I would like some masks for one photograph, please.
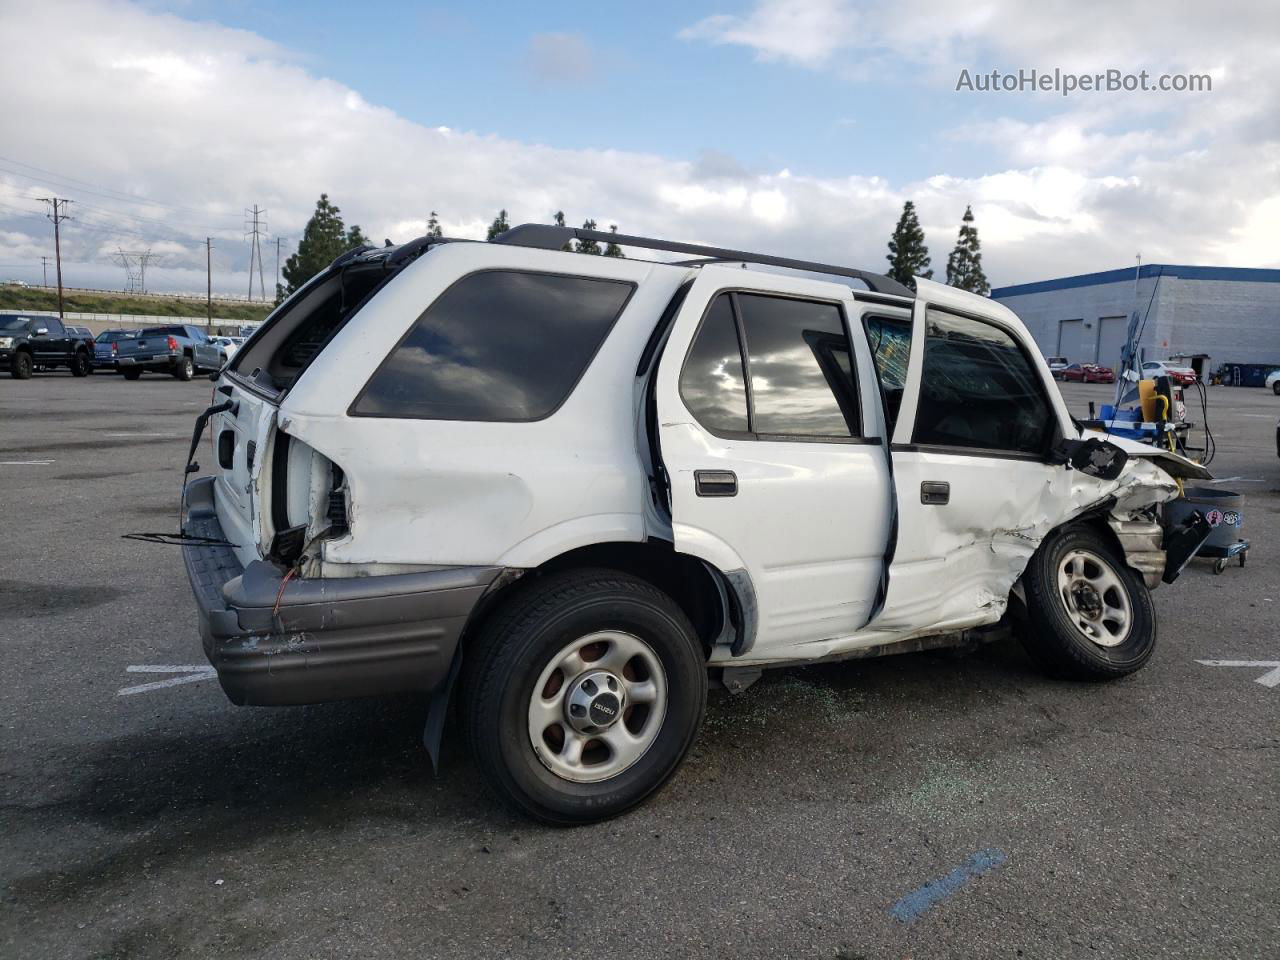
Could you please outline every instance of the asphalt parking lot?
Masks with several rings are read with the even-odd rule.
[[[564,832],[518,820],[489,798],[456,741],[448,738],[441,776],[434,778],[419,741],[426,705],[413,698],[276,709],[234,708],[205,672],[179,549],[120,539],[128,531],[171,531],[192,418],[208,403],[212,385],[150,375],[133,384],[105,374],[78,381],[61,372],[0,383],[0,635],[4,656],[0,950],[6,957],[652,957],[1273,957],[1280,954],[1280,684],[1261,683],[1270,668],[1205,666],[1199,660],[1280,661],[1280,466],[1273,439],[1280,399],[1258,389],[1211,389],[1219,486],[1245,493],[1245,533],[1254,543],[1247,566],[1216,575],[1204,560],[1155,594],[1162,643],[1145,671],[1110,685],[1045,680],[1011,641],[960,658],[914,655],[778,672],[737,698],[715,692],[700,742],[672,784],[640,810],[606,824]],[[1111,387],[1063,385],[1074,411],[1110,397]]]

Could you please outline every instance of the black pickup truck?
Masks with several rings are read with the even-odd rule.
[[[74,376],[83,377],[91,373],[94,344],[92,339],[69,331],[57,317],[0,313],[0,370],[7,366],[13,378],[23,380],[30,378],[35,368],[51,369],[66,366]]]

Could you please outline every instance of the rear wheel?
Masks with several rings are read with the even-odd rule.
[[[11,376],[15,379],[26,380],[31,378],[34,364],[31,355],[25,351],[18,351],[11,357]]]
[[[122,368],[120,372],[126,380],[135,381],[139,379],[142,373],[142,370],[137,368]]]
[[[84,377],[89,375],[92,371],[91,363],[87,354],[83,351],[77,351],[70,363],[70,371],[74,377]]]
[[[557,825],[582,824],[617,815],[642,801],[669,780],[695,739],[706,703],[707,676],[702,647],[685,615],[668,596],[642,580],[614,571],[588,570],[549,575],[527,586],[487,623],[465,655],[464,713],[467,736],[482,774],[500,797],[526,815]]]
[[[174,371],[174,376],[181,381],[189,381],[193,378],[195,370],[193,359],[185,354],[180,360]]]
[[[1138,574],[1126,565],[1112,544],[1094,530],[1077,528],[1054,533],[1041,545],[1024,574],[1028,623],[1021,638],[1030,655],[1052,674],[1079,679],[1104,680],[1126,675],[1140,669],[1154,652],[1157,633],[1156,614],[1147,588]]]

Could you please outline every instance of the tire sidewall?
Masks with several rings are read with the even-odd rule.
[[[1139,575],[1126,564],[1113,546],[1097,533],[1084,527],[1062,531],[1044,544],[1033,559],[1037,583],[1028,604],[1031,624],[1039,635],[1034,639],[1050,665],[1098,677],[1120,676],[1138,670],[1152,655],[1157,639],[1157,619],[1150,593]],[[1057,582],[1059,567],[1066,553],[1077,549],[1087,550],[1104,560],[1124,585],[1132,613],[1132,623],[1126,640],[1114,647],[1105,647],[1088,640],[1071,621]]]
[[[34,365],[31,355],[25,351],[18,351],[11,357],[11,370],[13,378],[21,380],[31,379]]]
[[[194,374],[194,364],[192,358],[184,356],[181,361],[175,374],[178,379],[184,381],[188,381],[192,379]]]
[[[688,626],[660,605],[619,591],[604,590],[548,617],[521,638],[493,679],[500,687],[496,715],[479,719],[484,734],[495,738],[501,760],[498,775],[513,798],[533,815],[552,822],[573,823],[602,819],[634,806],[663,784],[679,764],[698,733],[706,698],[706,670],[701,651]],[[667,708],[658,737],[640,759],[617,776],[598,783],[580,783],[560,778],[542,763],[531,744],[528,727],[528,710],[537,680],[552,657],[570,643],[592,632],[611,629],[633,634],[645,641],[659,658],[667,675]]]

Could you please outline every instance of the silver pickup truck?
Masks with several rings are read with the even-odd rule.
[[[137,380],[144,371],[170,374],[180,380],[190,380],[198,372],[219,370],[224,362],[220,348],[211,342],[203,331],[193,325],[168,325],[141,329],[136,338],[118,341],[115,357],[116,366],[126,379]]]

